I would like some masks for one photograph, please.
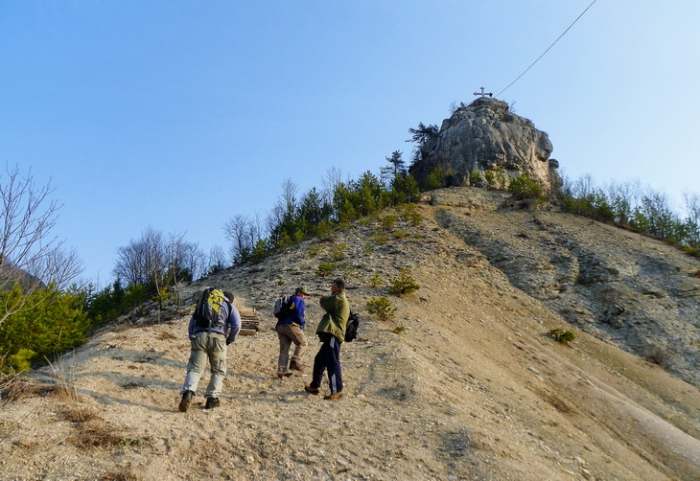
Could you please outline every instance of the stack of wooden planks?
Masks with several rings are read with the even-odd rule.
[[[240,336],[250,336],[255,335],[259,331],[259,327],[260,321],[258,314],[255,308],[250,309],[246,308],[239,308],[241,319],[241,327]]]

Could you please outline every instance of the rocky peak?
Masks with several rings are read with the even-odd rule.
[[[422,180],[439,168],[448,178],[449,183],[455,185],[468,184],[469,173],[475,169],[485,173],[489,171],[501,172],[511,178],[522,174],[526,174],[540,181],[548,191],[558,179],[558,162],[550,157],[553,147],[546,133],[535,128],[532,121],[513,113],[506,102],[493,98],[480,98],[468,105],[462,104],[449,118],[444,120],[436,135],[428,136],[420,148],[420,158],[412,168],[412,173]]]

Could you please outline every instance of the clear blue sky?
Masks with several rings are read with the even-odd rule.
[[[283,179],[290,177],[303,189],[320,184],[323,173],[332,165],[353,176],[366,169],[377,170],[386,154],[397,148],[408,154],[407,129],[420,121],[440,124],[452,102],[472,100],[472,92],[482,85],[496,91],[509,82],[588,4],[588,0],[410,1],[281,1],[277,2],[187,1],[0,1],[0,158],[3,163],[32,169],[40,180],[52,179],[63,208],[58,229],[86,262],[86,278],[109,280],[117,249],[149,226],[168,232],[183,232],[206,248],[224,242],[222,224],[233,213],[265,213],[275,200]],[[599,0],[578,25],[523,79],[502,96],[549,134],[563,169],[570,175],[590,173],[599,181],[638,179],[679,199],[683,191],[700,191],[700,92],[700,1]]]

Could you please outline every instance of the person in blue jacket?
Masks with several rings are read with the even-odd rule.
[[[278,361],[278,377],[281,378],[293,375],[289,369],[303,372],[303,366],[301,360],[302,353],[307,344],[303,331],[305,324],[305,298],[308,294],[303,287],[298,287],[288,306],[286,315],[281,318],[277,324],[276,327],[280,343],[280,351]],[[289,360],[289,352],[292,342],[295,346],[294,351],[290,363]]]

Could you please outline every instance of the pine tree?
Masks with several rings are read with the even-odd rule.
[[[384,158],[390,164],[381,168],[381,177],[386,185],[390,185],[402,174],[406,173],[406,168],[404,160],[402,158],[402,152],[398,150],[394,150],[389,157]]]

